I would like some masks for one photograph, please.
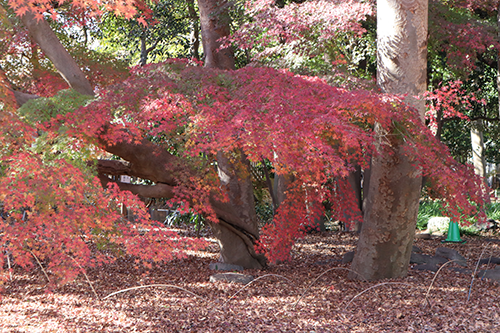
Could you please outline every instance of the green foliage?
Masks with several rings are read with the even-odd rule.
[[[141,38],[145,41],[146,49],[155,46],[148,54],[148,61],[157,62],[165,60],[169,58],[176,58],[189,57],[189,36],[191,23],[189,17],[186,3],[176,0],[171,1],[167,0],[162,1],[150,3],[152,13],[145,26],[136,19],[127,20],[112,13],[106,13],[101,21],[99,25],[99,30],[92,32],[93,36],[99,40],[99,50],[111,52],[131,64],[136,64],[140,61],[141,55]]]
[[[29,124],[38,127],[38,136],[31,145],[30,150],[40,155],[47,163],[52,160],[63,159],[83,170],[87,170],[87,173],[91,173],[87,165],[87,161],[95,157],[97,152],[94,146],[85,144],[66,133],[67,129],[65,126],[58,126],[58,117],[63,117],[70,113],[74,113],[80,107],[86,105],[94,99],[89,96],[80,94],[74,90],[68,89],[59,91],[54,97],[33,99],[23,105],[18,111],[21,118]],[[50,131],[55,128],[55,132]]]
[[[500,221],[500,203],[498,202],[494,203],[490,203],[486,204],[486,214],[489,219],[492,219],[496,221]]]
[[[424,200],[420,202],[417,220],[417,228],[424,231],[427,227],[428,220],[432,217],[437,216],[442,216],[442,203],[438,201],[430,201]]]
[[[83,95],[71,89],[60,90],[54,97],[33,99],[24,104],[18,111],[21,117],[30,124],[34,124],[38,122],[45,123],[50,121],[59,115],[65,115],[71,112],[73,112],[81,106],[85,105],[94,98],[87,95]]]
[[[260,225],[264,225],[269,223],[272,222],[274,214],[273,213],[273,207],[272,203],[263,201],[256,204],[255,208],[258,220]]]
[[[169,227],[181,226],[184,225],[188,226],[190,225],[194,225],[196,230],[200,230],[203,228],[205,220],[203,216],[192,211],[185,213],[181,213],[176,210],[170,210],[168,215],[166,217],[164,224]]]
[[[473,108],[465,108],[460,105],[455,106],[457,112],[461,112],[471,119],[480,118],[496,118],[498,114],[497,67],[497,52],[498,42],[496,34],[496,15],[480,15],[479,12],[457,6],[451,6],[447,1],[430,1],[429,6],[428,75],[429,91],[458,80],[462,82],[462,87],[466,92],[466,96]],[[448,146],[452,155],[462,163],[467,163],[472,155],[470,137],[471,123],[466,120],[449,118],[444,120],[441,137],[442,141]],[[495,163],[500,162],[499,143],[500,126],[498,121],[489,122],[485,121],[484,128],[485,145],[487,161]]]
[[[436,200],[422,200],[420,203],[417,220],[417,228],[424,231],[427,227],[428,220],[432,217],[439,216],[443,216],[443,202]],[[500,220],[500,203],[490,203],[485,205],[485,209],[486,215],[488,219],[492,219],[497,221]],[[470,225],[466,225],[460,226],[461,231],[465,232],[467,234],[477,234],[477,229],[472,225],[476,219],[472,216],[469,220]]]

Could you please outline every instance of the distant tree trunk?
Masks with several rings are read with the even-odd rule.
[[[194,0],[187,0],[188,11],[191,22],[190,48],[190,52],[192,57],[200,61],[199,48],[200,41],[199,38],[199,17],[197,13],[196,13]]]
[[[347,179],[348,185],[349,183],[349,188],[352,192],[352,198],[356,201],[350,206],[359,210],[352,212],[348,214],[343,213],[345,218],[350,218],[353,216],[361,216],[363,209],[362,197],[361,178],[361,169],[358,165],[355,170],[349,172]],[[345,227],[346,231],[358,232],[362,229],[362,225],[359,220],[354,223],[346,223]],[[350,222],[349,220],[345,222]]]
[[[223,186],[229,197],[229,203],[234,209],[234,213],[238,218],[237,224],[233,221],[227,221],[221,218],[219,223],[210,223],[212,229],[219,242],[221,250],[221,258],[224,262],[240,265],[247,268],[262,268],[265,264],[264,256],[256,254],[253,246],[259,236],[258,225],[253,194],[253,186],[251,178],[250,165],[244,154],[240,151],[234,152],[218,152],[217,158],[219,177]],[[220,50],[220,37],[229,36],[230,31],[229,26],[230,20],[228,10],[229,4],[224,0],[198,0],[204,53],[205,57],[205,67],[231,70],[234,69],[234,56],[231,48]]]
[[[483,190],[487,193],[488,189],[486,174],[486,163],[484,142],[483,131],[483,120],[479,119],[472,122],[471,132],[471,138],[472,158],[474,169],[475,174],[481,177]]]
[[[151,52],[156,48],[160,40],[159,37],[148,49],[147,44],[148,29],[146,27],[140,37],[140,66],[145,66],[147,63],[148,57]]]
[[[230,36],[230,18],[228,8],[229,10],[230,3],[226,0],[198,0],[198,5],[200,12],[200,17],[202,40],[204,54],[205,66],[207,67],[225,69],[234,69],[235,67],[234,54],[232,48],[228,48],[220,49],[221,44],[219,38]]]
[[[142,33],[140,37],[140,66],[145,66],[147,63],[148,54],[146,44],[146,33]]]
[[[475,174],[479,176],[484,179],[485,178],[486,164],[485,158],[484,147],[483,129],[482,120],[473,121],[471,129],[472,160],[474,167]]]
[[[294,176],[291,174],[276,174],[274,178],[273,194],[276,199],[276,209],[279,207],[286,198],[286,191],[289,186],[294,180]]]
[[[412,160],[404,154],[405,143],[396,135],[392,136],[377,123],[374,130],[379,139],[377,143],[378,154],[373,157],[372,161],[370,181],[363,226],[352,266],[353,270],[360,274],[350,273],[351,278],[374,280],[405,276],[408,269],[416,225],[421,184],[421,176],[419,170],[412,166]],[[403,0],[377,0],[377,12],[378,84],[382,92],[407,95],[406,102],[418,109],[423,119],[425,109],[423,102],[412,98],[426,91],[427,31],[428,1],[424,0],[407,1]]]

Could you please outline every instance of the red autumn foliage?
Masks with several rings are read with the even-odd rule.
[[[287,260],[293,242],[303,234],[304,228],[322,209],[321,202],[329,200],[337,210],[351,210],[354,202],[342,202],[327,183],[342,180],[355,165],[366,166],[370,155],[375,153],[373,127],[376,122],[394,134],[384,142],[388,147],[394,139],[409,141],[408,153],[422,172],[433,180],[436,191],[448,200],[450,213],[454,220],[476,212],[470,202],[481,202],[480,182],[469,170],[453,161],[442,144],[436,141],[414,112],[406,108],[396,96],[382,96],[366,91],[348,91],[330,86],[320,79],[293,75],[289,72],[269,69],[247,68],[236,71],[222,71],[192,66],[184,62],[170,62],[135,69],[130,78],[121,83],[102,89],[97,100],[70,113],[56,115],[49,121],[26,124],[13,112],[1,116],[9,118],[2,129],[2,145],[6,150],[0,162],[4,170],[0,185],[6,219],[2,221],[1,237],[4,250],[0,255],[0,262],[11,253],[18,264],[29,268],[32,256],[49,262],[50,269],[63,280],[73,277],[80,269],[113,260],[124,250],[148,263],[184,255],[183,250],[205,245],[198,241],[182,239],[148,221],[142,203],[136,198],[113,187],[102,192],[97,180],[89,170],[71,161],[54,156],[48,160],[31,149],[40,128],[55,140],[61,135],[72,138],[71,149],[76,150],[94,145],[101,146],[123,141],[134,142],[147,138],[182,158],[183,164],[173,167],[177,183],[175,188],[176,200],[215,221],[215,217],[209,203],[209,194],[218,193],[223,199],[213,168],[216,151],[232,152],[241,151],[252,161],[270,160],[277,173],[294,173],[295,180],[273,223],[263,229],[259,247],[272,260]],[[121,203],[132,209],[138,217],[134,224],[123,219],[116,211]],[[279,30],[269,32],[271,37],[294,41],[296,36],[281,24]],[[335,26],[328,36],[340,31],[362,30],[355,20]],[[134,15],[129,3],[113,4],[115,12]],[[308,23],[295,19],[291,31],[305,32]],[[11,1],[18,14],[27,10],[24,3]],[[73,2],[77,6],[92,5],[85,2]],[[39,8],[48,8],[49,4],[41,2]],[[310,11],[318,8],[303,6]]]
[[[292,2],[281,8],[277,7],[274,0],[257,0],[245,2],[246,13],[252,17],[250,21],[242,25],[231,37],[227,38],[227,42],[235,42],[240,48],[261,50],[255,57],[257,59],[271,55],[277,52],[282,44],[292,45],[295,52],[301,54],[314,55],[318,49],[322,49],[340,35],[347,33],[358,37],[366,31],[360,23],[373,13],[373,6],[368,2],[354,0],[346,1],[330,0],[308,1],[298,3]]]
[[[462,81],[455,81],[441,86],[433,91],[426,92],[424,96],[427,101],[428,109],[426,113],[426,117],[429,121],[429,126],[434,133],[439,125],[436,123],[442,119],[457,118],[466,120],[470,120],[464,113],[465,111],[473,109],[473,103],[486,104],[486,101],[477,99],[473,93],[467,93],[462,87]]]

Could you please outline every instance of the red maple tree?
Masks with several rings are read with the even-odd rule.
[[[390,149],[374,149],[375,142],[390,145],[392,140],[406,140],[407,154],[420,172],[432,179],[436,191],[448,201],[450,214],[458,220],[461,216],[473,214],[482,197],[479,180],[465,167],[455,162],[444,147],[421,122],[420,117],[397,97],[360,90],[350,91],[330,86],[323,80],[268,68],[245,68],[234,71],[201,67],[188,61],[173,60],[165,63],[134,68],[129,78],[120,83],[100,88],[96,99],[90,100],[72,92],[62,92],[52,99],[27,103],[19,111],[6,81],[2,86],[1,166],[0,191],[5,215],[1,222],[0,237],[3,250],[0,254],[0,265],[11,255],[16,263],[28,268],[33,265],[32,257],[47,261],[51,270],[63,280],[71,278],[83,268],[115,259],[123,250],[147,264],[185,255],[185,250],[206,245],[202,240],[183,239],[149,221],[143,203],[130,192],[146,196],[168,198],[206,216],[210,222],[231,224],[240,233],[238,219],[233,212],[238,207],[229,207],[227,194],[214,169],[218,153],[222,151],[237,169],[243,155],[251,161],[271,160],[276,174],[294,174],[294,179],[273,223],[263,229],[260,238],[250,235],[258,251],[265,252],[269,260],[286,260],[293,243],[323,208],[322,202],[329,200],[339,215],[354,209],[337,194],[345,188],[342,184],[348,172],[357,165],[366,166],[368,156],[379,153],[390,153]],[[150,180],[153,185],[127,184],[114,181],[108,176],[127,174]],[[133,3],[121,2],[119,7],[114,2],[108,6],[118,13],[135,14]],[[126,205],[137,217],[133,224],[118,214],[119,205]],[[384,140],[375,140],[374,123],[392,133]],[[12,2],[11,6],[21,15],[31,8],[27,2]],[[123,160],[97,160],[107,153],[115,154]],[[71,2],[76,6],[98,6],[92,2]],[[49,9],[50,3],[40,2],[38,9]],[[328,184],[339,183],[335,190]],[[41,13],[35,12],[35,18],[41,19]]]

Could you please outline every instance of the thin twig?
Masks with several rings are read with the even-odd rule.
[[[66,255],[70,258],[77,264],[81,271],[84,275],[92,290],[97,299],[99,300],[100,298],[96,292],[96,291],[93,286],[85,271],[77,261],[72,256],[68,255]]]
[[[36,260],[42,270],[42,271],[46,277],[49,283],[50,283],[50,280],[46,272],[41,263],[35,254],[30,250],[29,251],[33,256]]]
[[[478,260],[473,274],[472,275],[471,282],[467,299],[467,302],[469,302],[470,297],[475,276],[479,266],[479,264],[485,251],[489,245],[490,244],[492,243],[488,242],[484,247]],[[491,255],[490,257],[490,262],[491,260]]]
[[[201,299],[203,299],[204,298],[190,291],[178,286],[166,284],[153,284],[151,285],[138,286],[120,290],[118,291],[110,294],[103,298],[103,300],[115,295],[118,294],[129,291],[134,290],[146,288],[155,287],[167,287],[179,289],[184,291],[192,295]]]
[[[335,268],[331,268],[320,274],[304,291],[299,298],[295,303],[293,307],[293,309],[295,309],[297,305],[304,296],[309,289],[315,284],[317,280],[323,276],[325,274],[333,270],[346,270],[354,273],[359,275],[359,276],[363,278],[364,281],[367,281],[367,279],[359,273],[351,269],[343,267],[333,267]]]
[[[292,282],[292,281],[284,276],[276,274],[266,274],[255,279],[246,284],[241,288],[227,300],[223,303],[222,307],[223,306],[226,304],[239,293],[248,286],[257,281],[265,277],[272,276],[280,277],[287,280],[288,282]]]
[[[417,287],[415,286],[410,284],[399,282],[387,282],[383,283],[380,283],[364,290],[356,295],[349,301],[345,307],[345,309],[346,311],[349,306],[355,299],[363,294],[368,291],[377,287],[385,285],[390,285],[399,284],[408,286],[413,287]]]
[[[432,287],[434,282],[442,269],[448,264],[454,262],[462,261],[464,260],[456,259],[454,260],[452,260],[448,261],[441,266],[436,273],[427,291],[424,301],[425,302],[432,308],[432,307],[428,298],[428,296]]]

